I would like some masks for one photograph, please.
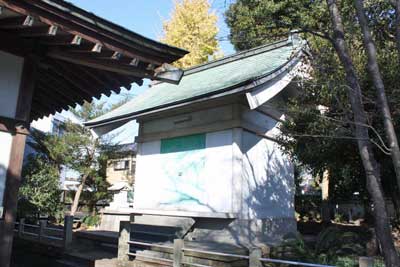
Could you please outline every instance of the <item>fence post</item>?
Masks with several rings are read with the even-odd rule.
[[[360,257],[359,260],[359,267],[373,267],[374,263],[374,259],[370,257]]]
[[[180,267],[182,266],[183,256],[183,252],[182,250],[184,246],[184,241],[181,239],[174,239],[173,248],[173,267]]]
[[[25,219],[23,218],[21,218],[19,224],[19,228],[18,235],[21,239],[24,233],[24,229]]]
[[[126,266],[126,264],[129,260],[129,256],[128,254],[130,251],[130,246],[128,243],[130,240],[131,222],[129,221],[120,221],[120,227],[118,245],[118,265],[116,266]]]
[[[73,216],[66,215],[64,218],[64,230],[63,237],[64,245],[64,249],[68,249],[72,242],[73,228]]]
[[[39,230],[38,237],[40,243],[43,240],[45,232],[46,222],[47,221],[41,220],[39,222]]]
[[[249,248],[249,267],[262,267],[262,262],[261,264],[260,258],[262,258],[262,252],[260,248]]]

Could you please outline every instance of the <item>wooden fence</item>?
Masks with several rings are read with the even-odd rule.
[[[131,226],[130,222],[121,221],[120,226],[120,231],[118,247],[118,258],[119,266],[131,266],[127,263],[133,259],[139,258],[141,261],[158,262],[166,266],[177,267],[189,266],[198,267],[210,267],[212,266],[187,261],[184,253],[191,254],[195,253],[210,256],[210,258],[219,257],[231,258],[237,260],[242,260],[248,262],[245,264],[249,267],[277,266],[293,266],[316,267],[334,267],[336,266],[301,262],[289,260],[275,259],[264,257],[260,248],[249,248],[249,255],[244,255],[234,254],[212,251],[207,251],[186,247],[183,239],[175,239],[173,245],[169,245],[153,243],[149,243],[137,240],[131,240]],[[167,251],[173,257],[164,257],[157,255],[157,256],[149,254],[137,253],[137,250],[145,248],[156,248],[163,251]],[[357,262],[355,262],[354,266],[365,267],[375,267],[375,259],[368,257],[359,257]],[[165,253],[161,253],[160,255],[165,255]]]
[[[61,247],[68,248],[72,242],[72,241],[73,216],[64,216],[64,224],[63,228],[47,227],[47,221],[43,220],[40,221],[39,224],[27,224],[23,218],[18,222],[16,222],[14,231],[19,238],[23,239],[32,240],[41,243],[46,243]]]

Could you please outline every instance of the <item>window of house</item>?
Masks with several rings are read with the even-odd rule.
[[[125,170],[129,168],[129,160],[121,160],[117,161],[114,161],[114,170]]]
[[[131,175],[134,175],[135,174],[136,166],[136,160],[134,160],[136,159],[132,160],[131,165]]]

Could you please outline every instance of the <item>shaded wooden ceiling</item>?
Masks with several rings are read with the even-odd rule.
[[[160,43],[144,37],[96,16],[62,0],[0,0],[0,50],[26,57],[30,56],[37,65],[36,79],[31,112],[31,121],[76,105],[99,97],[103,94],[109,96],[112,91],[119,93],[121,86],[130,89],[133,82],[142,85],[143,78],[166,81],[175,83],[179,82],[182,72],[168,65],[185,55],[187,51]]]

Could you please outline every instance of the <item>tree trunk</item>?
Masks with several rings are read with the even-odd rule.
[[[385,261],[386,267],[396,267],[400,266],[400,260],[395,249],[383,194],[380,178],[380,172],[374,155],[369,137],[368,129],[364,126],[367,122],[366,114],[363,105],[361,96],[361,90],[356,72],[346,44],[344,38],[344,29],[339,11],[335,0],[327,0],[330,15],[333,29],[333,41],[334,47],[345,70],[346,74],[346,79],[349,86],[349,96],[354,117],[355,127],[355,133],[357,140],[360,155],[366,175],[367,185],[367,189],[371,197],[373,205],[373,212],[377,237],[382,247],[383,254]]]
[[[88,176],[89,175],[84,175],[82,178],[81,182],[76,193],[75,194],[73,202],[71,208],[70,215],[73,216],[74,216],[78,208],[79,204],[80,197],[84,187],[86,180]]]
[[[392,3],[395,9],[396,16],[395,19],[395,28],[396,34],[395,39],[396,37],[396,44],[398,52],[398,57],[399,65],[400,67],[400,0],[392,0]]]
[[[376,48],[374,43],[369,29],[368,24],[363,5],[363,0],[354,0],[355,4],[359,21],[363,35],[363,40],[365,49],[368,59],[368,69],[373,81],[374,86],[377,92],[379,106],[383,120],[385,130],[391,152],[392,161],[394,166],[398,188],[400,189],[400,151],[398,141],[393,123],[393,122],[385,91],[384,83],[382,78],[377,60],[377,53]]]

